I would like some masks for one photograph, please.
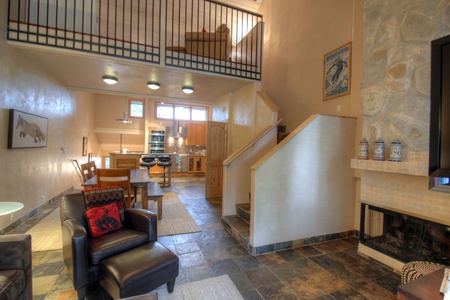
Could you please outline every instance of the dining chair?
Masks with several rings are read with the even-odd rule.
[[[96,170],[95,162],[93,161],[91,161],[80,165],[81,173],[83,177],[84,182],[96,175]]]
[[[131,197],[131,185],[130,181],[131,175],[130,169],[104,169],[100,168],[96,170],[97,174],[97,187],[104,187],[113,186],[123,188],[126,194],[126,204],[129,209],[132,203],[137,197]]]
[[[95,163],[95,161],[91,161],[87,163],[90,170],[92,174],[92,176],[96,175],[96,171],[97,169]]]

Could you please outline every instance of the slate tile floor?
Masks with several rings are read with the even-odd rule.
[[[163,188],[165,192],[174,191],[203,230],[199,233],[162,237],[158,239],[180,257],[180,275],[177,280],[177,284],[200,280],[220,275],[228,274],[245,299],[314,299],[318,300],[339,299],[396,299],[396,288],[400,283],[400,276],[377,262],[357,254],[357,241],[355,237],[306,246],[294,249],[256,256],[252,256],[233,238],[224,230],[220,222],[221,212],[221,199],[204,199],[204,177],[194,176],[190,177],[172,177],[172,187]],[[77,299],[76,294],[68,277],[62,258],[62,251],[33,252],[33,299]],[[59,205],[58,201],[14,229],[9,233],[21,233],[26,231]],[[98,286],[93,286],[87,293],[87,299],[106,299],[104,291]]]

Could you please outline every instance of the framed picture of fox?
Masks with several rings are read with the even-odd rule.
[[[8,149],[21,148],[25,148],[46,147],[47,145],[48,119],[43,117],[12,109],[10,109],[9,129],[8,138]]]

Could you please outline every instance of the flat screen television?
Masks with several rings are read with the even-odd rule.
[[[432,189],[431,182],[439,186],[448,187],[450,193],[450,160],[450,35],[431,41],[431,76],[430,95],[431,99],[430,116],[430,132],[429,155],[429,165],[430,187]]]

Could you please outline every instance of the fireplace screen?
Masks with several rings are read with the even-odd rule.
[[[450,255],[450,236],[449,232],[450,228],[444,225],[370,205],[361,203],[361,217],[360,242],[364,245],[396,259],[404,263],[417,260],[433,262],[448,265],[450,262],[448,259]]]

